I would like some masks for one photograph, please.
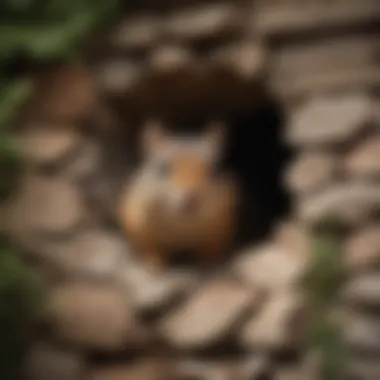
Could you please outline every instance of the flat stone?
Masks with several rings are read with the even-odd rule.
[[[309,152],[301,154],[285,171],[284,181],[289,190],[293,192],[298,196],[313,193],[326,187],[333,181],[339,165],[337,157],[331,154],[320,152]]]
[[[149,60],[149,64],[153,71],[160,72],[170,72],[175,69],[189,67],[194,65],[194,61],[191,52],[184,47],[179,45],[166,45],[154,50]]]
[[[100,166],[101,156],[101,150],[99,144],[93,141],[86,141],[81,148],[62,170],[61,175],[71,181],[79,181],[83,180],[96,173]]]
[[[348,268],[353,271],[360,271],[374,268],[372,267],[380,266],[380,224],[375,224],[361,229],[348,238],[344,245],[345,261]]]
[[[296,257],[300,257],[303,261],[305,259],[307,260],[310,256],[310,247],[311,231],[305,226],[301,224],[291,220],[280,222],[276,225],[274,230],[273,237],[274,242],[285,249],[290,253],[294,254]]]
[[[343,335],[344,340],[349,349],[363,350],[369,352],[376,353],[380,353],[380,319],[363,313],[351,313],[342,321]]]
[[[367,306],[380,306],[380,274],[372,273],[360,275],[353,279],[351,279],[342,291],[344,299],[351,303],[356,304]]]
[[[306,323],[305,313],[306,313],[304,297],[299,293],[287,291],[276,293],[265,303],[257,315],[254,315],[244,326],[241,332],[240,337],[241,342],[247,347],[274,351],[283,349],[294,348],[300,338],[305,331]]]
[[[28,164],[45,165],[53,164],[68,156],[77,149],[81,141],[81,137],[75,129],[69,126],[66,127],[62,126],[58,128],[54,126],[45,125],[47,126],[30,126],[19,136],[22,151],[24,158]]]
[[[175,271],[166,271],[162,273],[151,271],[136,260],[129,259],[124,263],[119,266],[118,277],[121,283],[128,289],[128,293],[135,308],[141,312],[150,312],[162,309],[186,294],[193,289],[196,283],[196,277],[189,273],[183,273]]]
[[[354,150],[350,153],[346,159],[345,163],[345,167],[348,175],[359,178],[380,178],[380,136],[370,136],[368,139],[356,146]]]
[[[307,258],[293,253],[285,248],[275,244],[264,244],[258,247],[254,247],[243,252],[234,265],[235,272],[247,283],[259,289],[274,290],[295,285],[301,278],[305,274]]]
[[[233,331],[235,324],[244,313],[251,308],[253,309],[258,298],[258,294],[232,282],[220,280],[201,287],[189,300],[185,305],[181,306],[171,314],[165,318],[160,328],[163,336],[170,344],[182,349],[197,349],[215,344],[227,337]]]
[[[143,49],[148,47],[154,43],[159,38],[162,31],[160,20],[153,16],[147,16],[136,16],[133,18],[128,18],[119,25],[111,38],[111,43],[115,46],[121,49]]]
[[[62,240],[42,238],[38,240],[30,247],[33,251],[34,255],[39,257],[41,263],[50,267],[62,275],[70,277],[84,277],[96,279],[114,279],[125,256],[129,256],[129,251],[124,242],[120,237],[112,233],[109,233],[98,228],[86,230],[70,238],[63,238]]]
[[[70,350],[57,347],[48,343],[40,342],[36,342],[31,348],[26,357],[24,367],[27,380],[39,380],[43,379],[52,380],[78,380],[82,379],[85,367],[85,362],[80,353]]]
[[[59,286],[52,292],[48,310],[48,318],[54,334],[61,340],[70,344],[85,348],[89,348],[108,351],[118,350],[135,345],[139,339],[133,311],[128,299],[120,289],[111,285],[70,282]]]
[[[374,114],[373,106],[373,102],[370,96],[355,93],[343,95],[339,97],[333,96],[315,97],[302,106],[292,115],[291,115],[287,131],[287,140],[292,144],[304,147],[308,145],[340,144],[349,141],[360,133],[372,119]]]
[[[165,362],[154,360],[147,360],[141,359],[133,364],[115,364],[99,366],[99,365],[89,370],[86,380],[174,380],[176,379],[171,372],[172,372]]]
[[[129,60],[112,60],[101,65],[98,69],[97,74],[97,78],[100,86],[102,90],[112,95],[121,95],[126,93],[132,89],[138,82],[140,78],[140,71],[138,66]]]
[[[269,364],[269,358],[261,354],[251,356],[237,360],[188,360],[180,361],[177,366],[177,372],[181,379],[214,380],[244,380],[248,379],[252,380],[259,379],[265,372],[268,368]]]
[[[380,364],[376,358],[366,358],[356,357],[355,355],[351,355],[347,361],[347,371],[350,376],[355,379],[370,380],[378,380],[380,372]]]
[[[224,34],[237,29],[238,25],[236,17],[236,10],[233,4],[214,4],[210,5],[205,5],[175,12],[167,18],[164,28],[165,33],[177,39],[194,39],[207,38],[222,34]]]
[[[79,194],[77,190],[72,184],[60,179],[27,175],[23,180],[19,189],[15,194],[11,204],[9,217],[12,228],[16,234],[31,233],[60,233],[69,231],[80,225],[86,219],[86,211]]]
[[[302,221],[308,224],[312,224],[317,223],[324,219],[333,215],[338,218],[343,222],[349,224],[362,224],[372,215],[376,214],[376,210],[379,210],[380,204],[380,186],[376,184],[356,183],[341,183],[327,189],[323,192],[314,196],[304,200],[298,204],[298,208],[297,213]]]
[[[87,120],[96,104],[97,93],[91,73],[86,68],[73,66],[67,66],[45,72],[39,79],[36,87],[35,96],[32,98],[25,111],[28,122],[43,123],[72,123]]]

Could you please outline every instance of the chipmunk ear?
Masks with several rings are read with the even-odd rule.
[[[165,139],[166,135],[163,125],[159,120],[153,119],[149,119],[145,124],[143,128],[142,143],[142,148],[145,154],[149,154],[158,148],[162,143]]]
[[[224,123],[222,122],[216,121],[212,121],[214,122],[209,123],[206,128],[206,136],[207,140],[212,148],[213,152],[215,152],[215,154],[219,154],[223,151],[225,143],[226,135],[226,127]]]

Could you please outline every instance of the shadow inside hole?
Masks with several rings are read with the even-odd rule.
[[[229,145],[226,157],[227,164],[237,177],[241,188],[241,203],[239,227],[239,234],[237,238],[237,246],[243,246],[249,243],[256,243],[266,238],[277,220],[287,214],[290,210],[290,198],[283,186],[282,173],[291,156],[291,152],[283,142],[283,131],[284,118],[280,107],[273,103],[268,103],[263,107],[244,114],[239,114],[232,117],[229,122]]]

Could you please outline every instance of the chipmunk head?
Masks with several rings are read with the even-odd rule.
[[[155,177],[159,185],[158,190],[167,209],[173,213],[184,214],[190,214],[199,210],[205,202],[209,201],[206,195],[208,190],[216,180],[219,174],[219,162],[223,151],[225,127],[221,123],[213,122],[208,125],[205,132],[196,137],[174,136],[168,133],[160,122],[152,120],[147,123],[143,132],[143,150],[150,175]]]

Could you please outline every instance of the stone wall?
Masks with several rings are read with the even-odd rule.
[[[380,324],[375,311],[380,301],[379,289],[380,278],[376,271],[380,258],[379,208],[380,204],[380,104],[376,94],[380,79],[379,54],[380,42],[372,24],[380,19],[379,1],[267,1],[252,3],[243,1],[189,5],[171,2],[171,12],[129,14],[110,34],[89,49],[89,70],[75,67],[63,67],[43,75],[36,96],[24,111],[17,130],[26,160],[25,171],[13,199],[2,212],[6,218],[1,228],[8,231],[34,266],[40,269],[49,284],[49,301],[41,322],[41,334],[31,348],[25,366],[29,378],[50,380],[193,379],[209,380],[298,379],[320,379],[319,359],[304,340],[310,314],[310,301],[299,283],[308,265],[310,228],[333,211],[345,223],[344,262],[349,279],[342,293],[338,311],[351,356],[347,366],[356,379],[378,379],[380,371],[377,361],[380,347],[378,333]],[[284,172],[284,183],[291,193],[294,208],[286,220],[275,221],[270,238],[239,251],[227,266],[208,276],[197,270],[168,268],[163,274],[152,274],[138,258],[119,229],[115,220],[116,198],[125,174],[113,165],[117,161],[121,169],[128,167],[128,155],[117,154],[117,140],[130,147],[136,127],[143,118],[154,113],[185,115],[196,112],[214,114],[222,109],[228,115],[257,107],[271,96],[281,101],[287,116],[284,128],[284,142],[294,148],[295,157]]]

